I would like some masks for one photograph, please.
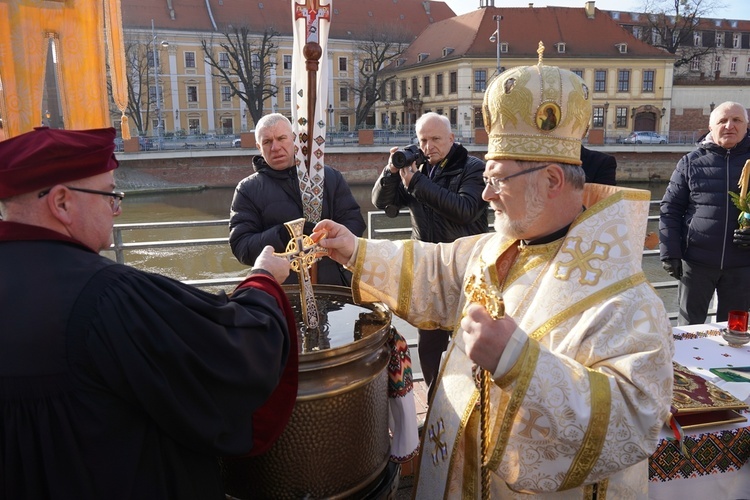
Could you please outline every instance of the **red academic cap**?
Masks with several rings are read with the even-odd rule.
[[[93,176],[110,171],[118,167],[119,163],[114,155],[115,128],[107,128],[84,130],[67,130],[38,127],[32,131],[0,142],[0,199],[30,192],[63,183]]]

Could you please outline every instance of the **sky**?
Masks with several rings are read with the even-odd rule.
[[[716,9],[709,17],[742,20],[750,20],[750,2],[746,0],[716,0],[716,3],[726,5],[724,9]],[[533,3],[535,7],[553,6],[576,7],[583,8],[587,0],[495,0],[495,7],[527,7],[529,3]],[[595,0],[596,7],[602,10],[613,10],[637,12],[642,11],[643,0]],[[458,16],[479,8],[480,0],[444,0]]]

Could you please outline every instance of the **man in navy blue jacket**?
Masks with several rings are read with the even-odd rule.
[[[735,102],[724,102],[715,108],[710,115],[709,132],[698,145],[696,150],[686,155],[678,162],[661,203],[659,228],[660,238],[660,256],[664,269],[680,282],[678,286],[679,310],[678,325],[705,323],[710,302],[715,290],[718,298],[716,321],[725,321],[730,310],[749,310],[750,303],[750,231],[738,229],[739,210],[734,206],[728,192],[739,192],[738,183],[744,164],[750,157],[750,138],[747,134],[748,116],[745,106]]]

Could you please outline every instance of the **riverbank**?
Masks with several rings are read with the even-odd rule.
[[[239,181],[253,173],[251,159],[257,152],[256,148],[212,151],[177,151],[122,153],[117,154],[121,166],[115,172],[118,187],[128,192],[147,192],[161,190],[200,189],[210,187],[235,187]],[[667,182],[678,160],[693,148],[686,145],[619,145],[595,148],[613,155],[618,161],[617,182]],[[373,185],[388,158],[388,147],[333,147],[326,152],[325,163],[340,171],[350,185]],[[476,146],[467,146],[469,153],[483,160],[486,149]]]

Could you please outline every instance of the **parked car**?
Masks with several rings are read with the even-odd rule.
[[[140,136],[138,137],[140,149],[142,151],[148,151],[152,149],[153,147],[153,143],[151,139],[144,137]]]
[[[668,142],[668,138],[655,132],[647,131],[638,131],[630,133],[624,140],[623,138],[623,143],[630,144],[665,144]]]

